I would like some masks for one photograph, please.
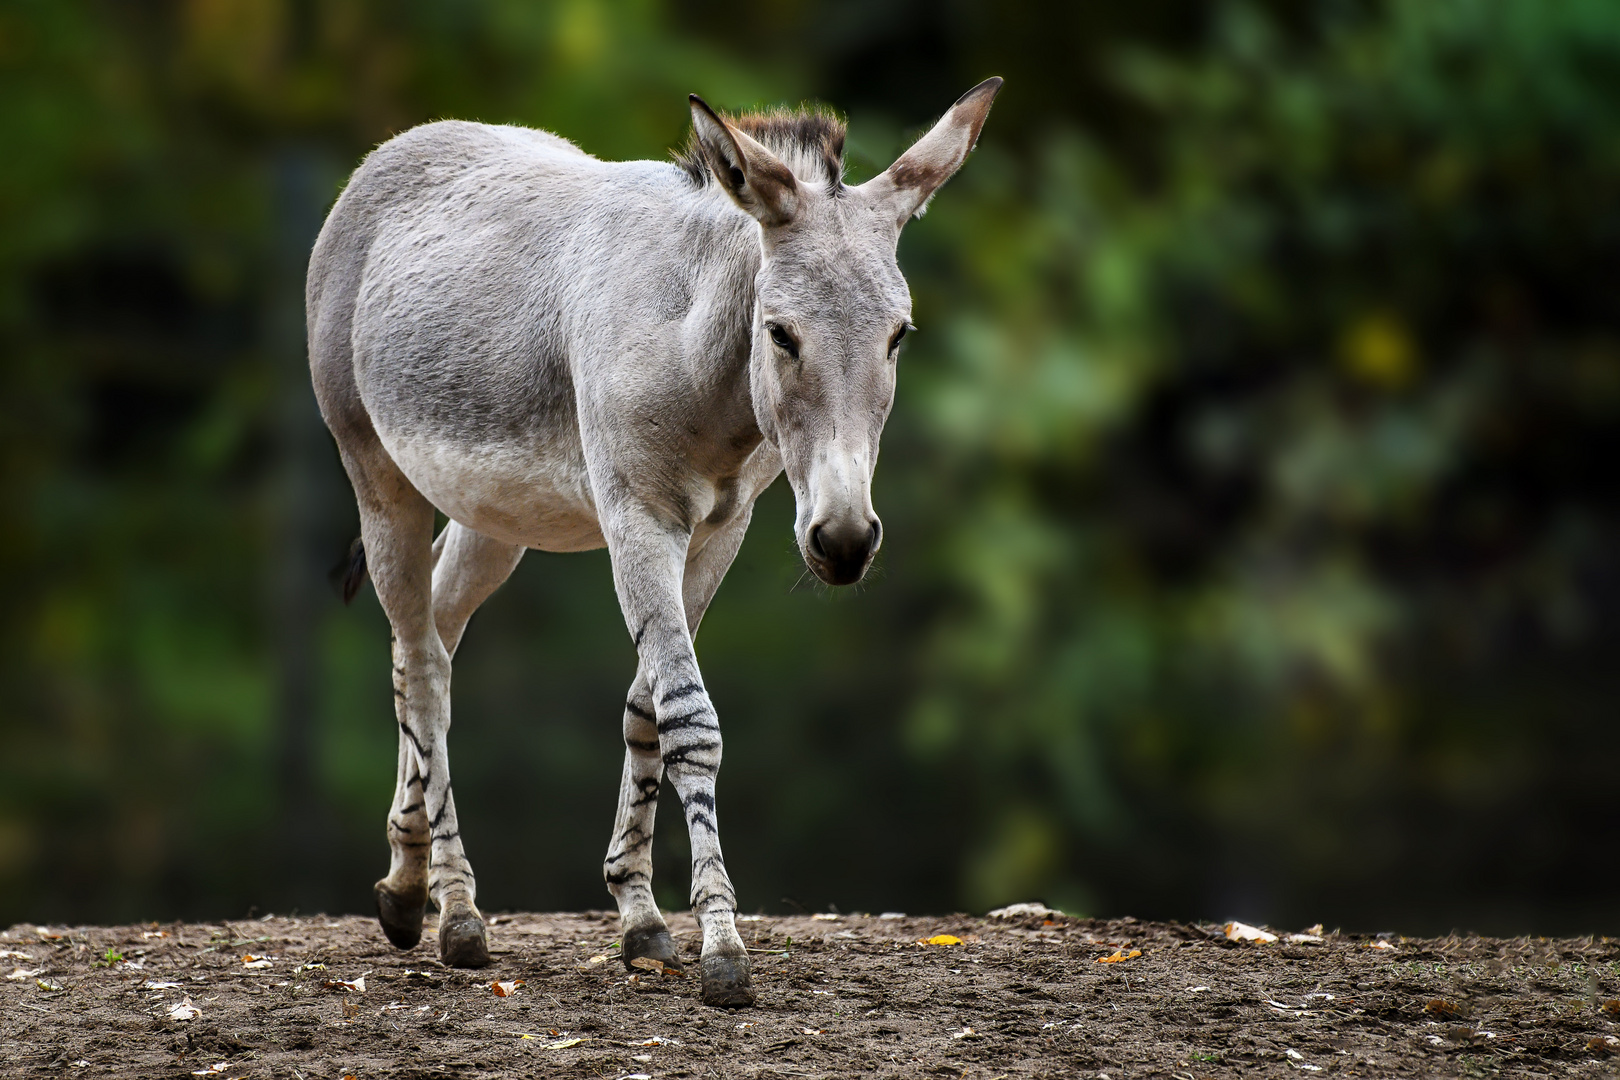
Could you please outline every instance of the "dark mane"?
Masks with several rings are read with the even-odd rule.
[[[724,117],[730,124],[761,143],[790,168],[801,181],[825,184],[833,194],[842,189],[846,125],[832,111],[819,105],[795,110],[782,109]],[[697,186],[705,186],[713,181],[712,173],[694,132],[689,135],[686,145],[674,154],[676,163]]]

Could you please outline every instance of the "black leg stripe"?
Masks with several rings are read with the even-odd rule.
[[[626,711],[635,716],[647,722],[654,722],[656,718],[653,713],[640,707],[633,701],[627,701],[625,705]]]
[[[667,718],[658,722],[657,730],[662,735],[679,729],[718,730],[720,726],[708,709],[700,709],[691,713]]]
[[[696,682],[689,682],[670,691],[661,698],[660,704],[665,705],[677,699],[701,692],[703,688],[701,684]]]
[[[697,742],[663,753],[663,761],[666,769],[679,765],[689,763],[691,758],[694,754],[703,754],[715,751],[720,748],[720,742]],[[715,766],[699,763],[704,769],[712,771]]]

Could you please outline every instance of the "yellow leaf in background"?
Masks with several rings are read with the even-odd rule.
[[[1385,389],[1397,389],[1410,381],[1416,371],[1417,353],[1415,345],[1405,326],[1397,319],[1386,313],[1374,313],[1360,318],[1345,332],[1341,345],[1341,354],[1344,363],[1351,373],[1363,381]]]
[[[523,979],[503,982],[499,981],[490,984],[491,993],[499,997],[507,997],[515,994],[518,987],[524,985]]]
[[[1140,957],[1143,953],[1138,949],[1133,949],[1126,953],[1121,950],[1117,950],[1110,956],[1098,958],[1097,962],[1102,963],[1117,963]]]
[[[587,1040],[583,1038],[572,1038],[546,1044],[544,1049],[553,1050],[567,1049],[580,1044]]]
[[[962,940],[956,936],[945,934],[940,934],[919,942],[919,944],[942,946],[958,945],[963,944]]]

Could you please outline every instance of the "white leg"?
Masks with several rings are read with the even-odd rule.
[[[475,902],[476,882],[460,840],[448,765],[450,657],[436,624],[433,601],[433,509],[378,448],[342,454],[356,492],[368,571],[393,630],[392,651],[395,704],[401,745],[397,787],[389,821],[391,872],[374,887],[380,922],[395,945],[408,946],[418,941],[425,901],[430,894],[440,908],[439,941],[441,960],[460,967],[488,964],[486,932]]]
[[[650,847],[657,774],[651,770],[654,736],[660,761],[682,803],[692,847],[692,905],[704,931],[701,963],[703,1000],[710,1005],[744,1005],[753,1002],[748,956],[735,927],[735,897],[720,848],[714,786],[723,748],[717,715],[703,686],[690,635],[737,548],[747,524],[746,514],[687,563],[687,534],[667,528],[650,515],[629,510],[616,515],[607,535],[621,605],[642,661],[626,712],[627,753],[618,819],[606,871],[625,922],[626,946],[658,950],[662,922],[650,894]]]

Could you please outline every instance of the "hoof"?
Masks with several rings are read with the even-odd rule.
[[[750,963],[746,956],[740,957],[711,956],[703,958],[700,963],[702,980],[702,1000],[705,1004],[716,1007],[744,1007],[754,1004],[755,995],[751,984]]]
[[[379,923],[389,941],[399,949],[411,949],[420,942],[428,895],[425,886],[415,895],[401,896],[388,888],[385,881],[378,881],[374,887],[374,896]]]
[[[487,944],[486,931],[482,921],[476,914],[464,913],[442,924],[439,933],[440,959],[446,966],[470,968],[487,966],[491,962]]]
[[[624,935],[621,949],[622,959],[627,969],[633,970],[631,962],[638,958],[648,958],[663,963],[666,969],[678,973],[684,970],[677,948],[666,928],[658,927],[627,931]]]

